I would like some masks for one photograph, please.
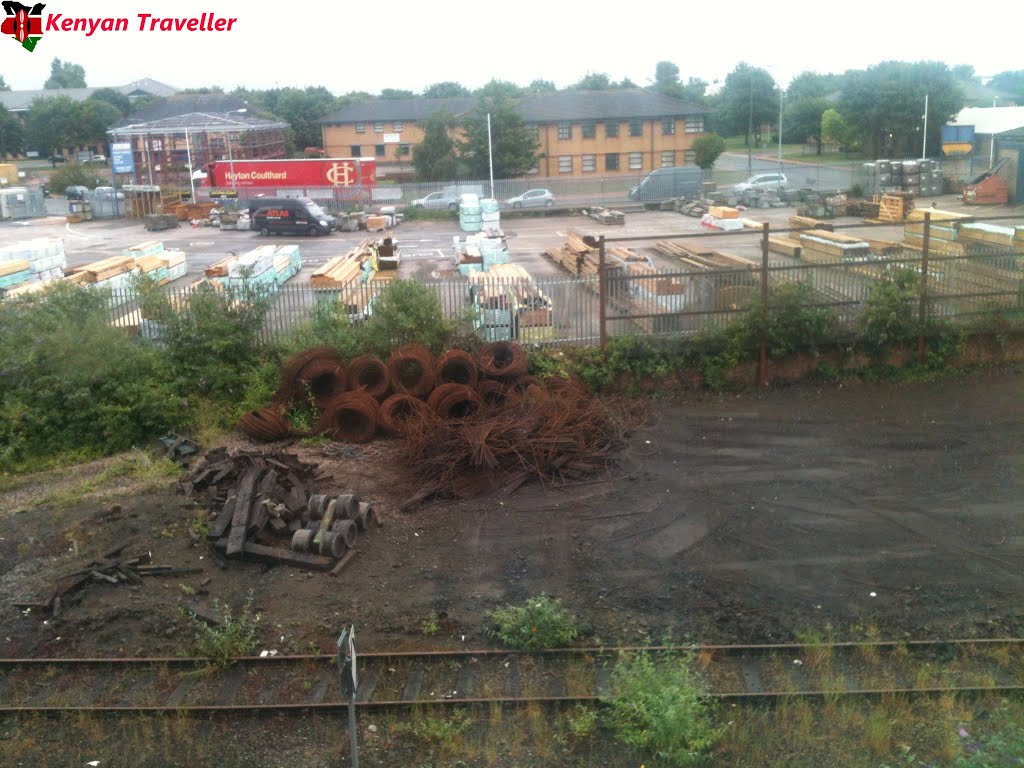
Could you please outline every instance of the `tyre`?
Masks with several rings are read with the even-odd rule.
[[[264,226],[262,227],[261,227],[259,231],[261,236],[266,237],[270,236],[270,231],[268,227]]]
[[[522,203],[520,202],[515,202],[512,207],[515,208],[520,208],[522,207]]]
[[[545,206],[549,208],[553,206],[553,200],[548,200],[545,202]]]
[[[450,203],[448,207],[449,211],[455,212],[457,211],[459,207],[458,203]]]
[[[310,225],[306,231],[307,235],[311,237],[315,237],[319,235],[319,229],[314,225]]]

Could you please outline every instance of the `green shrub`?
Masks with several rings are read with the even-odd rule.
[[[50,191],[59,194],[64,194],[68,186],[85,186],[91,189],[97,185],[95,170],[87,166],[76,163],[66,163],[51,173],[49,178],[48,187]]]
[[[424,743],[438,748],[443,752],[454,752],[458,745],[458,738],[471,727],[472,722],[466,714],[459,713],[449,718],[420,717],[407,721],[397,722],[393,727],[396,733],[409,735]]]
[[[434,290],[414,280],[395,279],[372,304],[372,314],[361,329],[361,338],[364,351],[371,351],[386,358],[395,347],[410,343],[420,343],[436,354],[442,351],[450,344],[456,325],[445,316],[439,296]]]
[[[561,608],[561,600],[543,595],[529,599],[521,606],[509,606],[492,611],[489,615],[492,626],[487,633],[513,648],[528,650],[565,647],[579,636],[579,628],[575,616]]]
[[[917,338],[920,328],[918,320],[918,303],[920,299],[920,278],[917,272],[905,268],[894,274],[889,280],[874,284],[859,318],[858,327],[861,337],[861,342],[870,355],[876,358],[884,357],[894,346],[908,343]]]
[[[1011,766],[1024,766],[1024,728],[1019,724],[1006,726],[1000,731],[985,738],[973,745],[969,754],[958,759],[955,763],[955,768],[1007,768]]]
[[[673,766],[696,766],[706,761],[710,751],[723,732],[713,722],[713,700],[709,699],[691,670],[692,660],[688,654],[669,654],[660,658],[657,665],[647,652],[620,658],[613,670],[610,726],[620,740],[627,744],[642,749]]]
[[[261,616],[253,612],[254,598],[250,591],[240,615],[234,616],[228,606],[215,601],[215,606],[222,615],[222,624],[211,625],[199,618],[189,615],[195,634],[195,654],[200,657],[208,658],[214,667],[222,669],[228,667],[236,657],[248,655],[256,647],[256,626]]]
[[[814,292],[810,285],[799,283],[781,285],[773,291],[769,298],[767,309],[760,302],[751,309],[745,318],[750,345],[759,344],[763,334],[766,340],[769,354],[777,359],[796,353],[816,354],[821,346],[837,338],[838,322],[832,308],[815,305]]]

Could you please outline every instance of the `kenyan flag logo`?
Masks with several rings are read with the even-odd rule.
[[[31,53],[43,34],[41,13],[45,5],[39,2],[30,8],[14,0],[3,0],[2,5],[7,17],[0,23],[0,31],[4,35],[11,36]]]

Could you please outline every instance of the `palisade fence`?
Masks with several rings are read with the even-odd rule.
[[[541,298],[550,310],[538,324],[536,312],[515,313],[523,294],[523,280],[453,279],[423,283],[436,294],[444,315],[473,327],[488,341],[509,339],[529,343],[595,346],[614,336],[692,336],[725,328],[762,300],[771,308],[773,296],[783,285],[804,285],[811,305],[831,309],[850,337],[855,337],[859,318],[873,292],[902,274],[914,279],[904,312],[922,322],[937,318],[967,326],[984,327],[986,319],[1024,317],[1024,220],[1000,219],[1001,226],[991,228],[995,242],[949,245],[949,227],[928,225],[930,248],[915,248],[898,243],[875,241],[875,255],[815,263],[768,252],[768,235],[794,231],[786,229],[751,231],[739,234],[607,238],[597,244],[629,243],[636,253],[647,253],[660,241],[682,242],[699,236],[701,251],[729,253],[729,268],[686,268],[630,271],[629,265],[609,255],[599,275],[534,277],[527,295]],[[268,344],[288,338],[313,320],[319,307],[356,325],[372,318],[376,301],[387,282],[355,282],[340,290],[320,290],[307,283],[265,286],[201,284],[163,289],[173,311],[188,313],[197,291],[211,291],[238,306],[262,299],[270,304],[259,335]],[[160,339],[160,324],[143,310],[138,293],[129,289],[110,294],[111,321],[151,339]],[[491,317],[499,308],[511,320],[495,323]],[[851,225],[862,238],[866,225]]]
[[[629,203],[628,192],[646,176],[649,170],[609,175],[562,176],[548,177],[533,176],[494,180],[493,196],[501,202],[535,188],[546,188],[555,195],[555,204],[559,207],[578,207],[596,204],[608,206]],[[787,175],[789,188],[794,190],[807,189],[822,192],[849,191],[858,186],[861,190],[871,190],[873,178],[862,159],[823,165],[783,161],[783,170]],[[488,198],[492,193],[489,179],[427,182],[391,183],[382,179],[373,191],[371,203],[377,205],[407,206],[426,195],[453,187],[463,190],[479,190]],[[746,167],[734,170],[714,168],[705,173],[705,179],[716,184],[719,189],[725,191],[751,174],[779,169],[767,153],[754,158],[750,172]],[[982,172],[987,163],[976,163],[970,158],[945,158],[938,163],[943,176],[960,181],[966,181]],[[344,211],[367,201],[346,199],[335,190],[325,188],[321,190],[310,189],[305,192],[331,212]],[[244,195],[236,202],[225,205],[245,206],[249,202]]]

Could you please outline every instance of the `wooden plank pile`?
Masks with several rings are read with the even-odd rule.
[[[625,214],[617,210],[600,207],[589,209],[587,214],[590,218],[603,224],[620,225],[625,225]]]
[[[39,601],[19,601],[14,603],[15,608],[25,611],[36,610],[47,613],[55,617],[59,615],[65,597],[89,582],[116,584],[141,584],[144,576],[175,576],[202,573],[200,568],[184,568],[151,564],[151,553],[145,552],[131,558],[117,557],[128,547],[128,543],[124,543],[93,560],[88,561],[79,569],[60,578],[45,600]]]
[[[792,229],[810,229],[822,231],[832,231],[834,227],[830,223],[810,217],[802,216],[793,216],[789,218],[789,227]]]
[[[311,284],[314,289],[327,290],[334,290],[343,288],[360,276],[363,270],[363,262],[371,258],[370,250],[374,243],[375,239],[365,239],[347,252],[334,257],[315,271],[311,277]]]
[[[357,528],[365,529],[368,520],[372,519],[372,505],[362,504],[350,493],[346,498],[345,508],[363,513],[359,523],[347,513],[335,515],[337,499],[315,493],[318,478],[315,465],[303,462],[294,454],[242,452],[232,455],[223,447],[210,452],[192,468],[179,485],[184,495],[198,499],[212,511],[206,538],[226,557],[284,564],[316,570],[330,570],[343,561],[355,539]],[[320,554],[308,552],[311,546],[318,547]],[[345,538],[339,539],[342,530]]]
[[[878,219],[868,219],[871,223],[903,223],[914,207],[913,196],[911,192],[895,191],[874,197],[872,201],[879,204]]]
[[[753,264],[750,260],[728,253],[716,251],[700,246],[689,246],[676,241],[659,241],[655,243],[655,249],[664,255],[678,259],[686,265],[700,269],[707,270],[740,269],[750,269]]]
[[[549,248],[543,254],[571,273],[578,276],[590,276],[599,274],[599,252],[596,247],[592,248],[583,242],[583,237],[577,231],[570,229],[563,244],[560,248]]]
[[[801,257],[801,245],[799,241],[785,236],[769,236],[768,243],[768,251],[782,254],[790,257],[797,258]]]
[[[909,212],[904,229],[904,242],[917,250],[923,249],[924,223],[926,212],[930,216],[929,236],[929,250],[947,255],[963,256],[966,252],[965,242],[961,242],[960,229],[962,225],[974,221],[973,216],[934,209],[926,210],[919,209]]]
[[[800,233],[799,238],[801,249],[801,258],[812,263],[830,263],[870,258],[871,253],[869,244],[860,238],[824,230],[807,230]]]

